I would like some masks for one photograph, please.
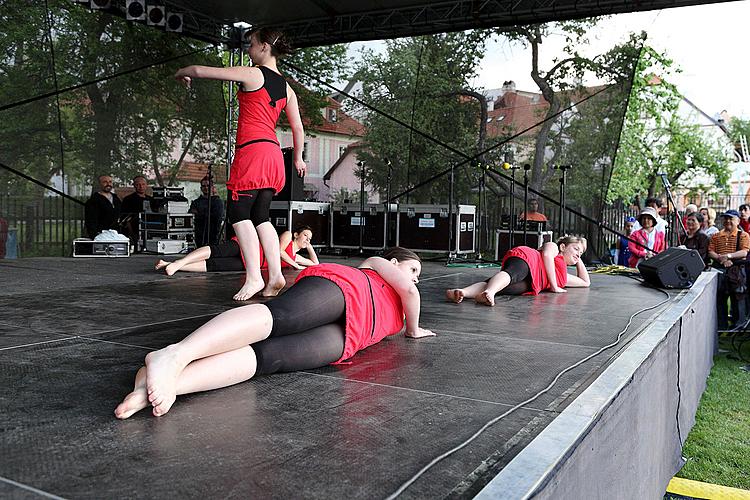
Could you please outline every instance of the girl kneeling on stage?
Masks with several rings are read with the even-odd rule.
[[[115,415],[122,420],[151,404],[155,417],[167,413],[178,395],[220,388],[246,381],[256,375],[310,369],[349,359],[358,351],[402,330],[405,322],[406,337],[417,338],[436,334],[419,326],[420,296],[416,286],[421,269],[420,258],[411,251],[396,247],[386,252],[385,256],[368,258],[357,268],[335,264],[323,264],[307,268],[300,273],[294,285],[280,297],[263,304],[254,304],[235,308],[219,315],[178,343],[148,354],[144,366],[136,373],[134,389],[115,410]]]
[[[183,258],[173,262],[158,260],[155,266],[156,270],[165,269],[166,274],[171,276],[178,271],[200,272],[245,271],[245,261],[237,240],[234,238],[225,243],[201,247],[188,254]],[[280,248],[285,249],[280,253],[281,261],[281,267],[292,267],[299,269],[319,264],[318,258],[311,243],[312,235],[312,229],[308,226],[303,225],[297,227],[293,232],[285,231],[279,237]],[[260,269],[268,269],[268,263],[260,246]],[[298,255],[299,249],[307,249],[309,259]]]
[[[566,293],[565,287],[590,287],[590,281],[586,268],[580,257],[586,250],[586,239],[574,236],[564,236],[558,240],[557,244],[549,242],[544,244],[540,250],[524,246],[512,248],[504,256],[501,271],[487,281],[476,283],[464,288],[446,290],[447,299],[459,304],[464,298],[474,298],[477,302],[494,307],[494,296],[499,293],[506,295],[537,295],[540,291],[547,290],[557,293]],[[576,275],[567,274],[567,266],[576,266]]]

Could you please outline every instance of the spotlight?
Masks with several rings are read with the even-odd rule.
[[[149,5],[147,8],[147,24],[153,26],[165,26],[165,11],[163,6],[153,5]]]
[[[183,24],[183,14],[179,13],[170,13],[172,12],[166,14],[166,31],[171,32],[182,32]]]
[[[91,0],[90,4],[90,8],[95,10],[108,9],[109,9],[111,5],[111,1],[109,0]]]
[[[146,15],[145,0],[126,0],[126,19],[132,21],[143,21],[146,19]]]

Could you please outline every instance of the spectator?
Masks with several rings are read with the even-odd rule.
[[[224,216],[224,205],[222,201],[216,193],[215,187],[209,177],[205,176],[201,181],[201,195],[191,203],[189,211],[195,215],[195,222],[194,226],[196,247],[200,247],[217,244],[219,240],[219,233]],[[213,190],[209,198],[209,189]],[[208,220],[210,210],[210,221]]]
[[[113,178],[109,175],[101,175],[98,177],[99,191],[92,194],[85,204],[85,227],[89,238],[93,238],[105,229],[118,229],[118,223],[121,210],[121,201],[113,192]]]
[[[526,220],[531,221],[546,222],[547,220],[546,216],[538,211],[539,203],[537,199],[531,198],[528,202],[528,209],[524,212],[519,215],[519,220]]]
[[[629,240],[620,236],[616,242],[615,253],[615,262],[617,265],[628,266],[631,254],[629,248]],[[624,231],[626,236],[630,237],[633,232],[633,228],[636,221],[635,217],[627,217],[624,226]]]
[[[685,223],[687,231],[686,237],[684,241],[684,246],[689,249],[693,249],[697,250],[706,265],[709,263],[708,248],[710,238],[704,233],[700,229],[703,222],[703,216],[697,211],[687,216]]]
[[[740,220],[739,225],[743,231],[750,233],[750,205],[746,204],[739,205],[739,210]]]
[[[666,234],[666,229],[668,224],[667,221],[661,218],[660,215],[663,204],[661,198],[650,197],[646,199],[645,208],[651,208],[654,210],[656,218],[656,224],[655,229],[658,231]],[[634,231],[638,231],[642,228],[638,219],[634,225]]]
[[[738,326],[744,322],[746,316],[745,289],[738,288],[730,283],[729,276],[735,272],[739,271],[739,267],[745,264],[736,262],[745,259],[750,249],[750,234],[739,229],[740,214],[734,210],[729,210],[723,214],[723,229],[711,237],[708,249],[708,255],[713,261],[713,266],[723,272],[722,280],[720,281],[717,293],[717,309],[719,329],[725,331],[728,327],[727,299],[731,307],[729,312],[733,325]],[[746,287],[746,282],[738,284]]]
[[[715,225],[716,212],[713,208],[707,207],[701,207],[699,210],[703,216],[704,220],[701,227],[701,231],[705,233],[709,238],[720,231]]]
[[[144,176],[140,175],[133,178],[132,183],[135,191],[122,200],[121,211],[121,220],[120,224],[124,234],[130,238],[131,242],[135,243],[138,239],[138,224],[139,214],[144,212],[144,201],[150,201],[154,198],[146,194],[148,187],[147,181]]]
[[[629,267],[635,268],[641,261],[646,260],[661,252],[666,248],[665,233],[661,232],[656,229],[658,219],[658,215],[655,209],[651,207],[646,207],[641,211],[637,221],[642,228],[633,232],[630,237],[631,240],[628,245],[631,254],[629,262]]]

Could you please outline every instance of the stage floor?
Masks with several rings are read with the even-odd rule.
[[[152,271],[153,257],[137,256],[120,259],[39,258],[0,262],[0,450],[0,497],[135,498],[385,498],[434,458],[466,440],[488,421],[545,388],[558,372],[613,341],[635,311],[662,301],[665,295],[625,277],[592,275],[592,288],[534,297],[499,297],[494,309],[467,301],[459,305],[445,302],[443,290],[490,277],[497,269],[458,268],[426,262],[419,286],[422,298],[422,325],[437,332],[437,337],[415,340],[396,335],[356,355],[350,364],[259,378],[222,390],[180,397],[168,415],[156,419],[145,409],[124,422],[113,418],[113,409],[131,389],[133,377],[147,352],[177,341],[215,315],[238,305],[230,298],[242,283],[242,274],[179,274],[171,278]],[[642,327],[669,304],[637,316],[622,343],[563,376],[547,394],[496,423],[469,445],[435,465],[405,491],[401,498],[469,497],[476,493],[578,395]],[[356,266],[358,259],[325,259]]]

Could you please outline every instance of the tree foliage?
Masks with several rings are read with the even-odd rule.
[[[680,71],[671,59],[650,47],[644,47],[635,75],[608,196],[609,200],[631,201],[661,192],[661,182],[658,173],[665,173],[673,186],[709,189],[725,186],[729,176],[728,159],[726,153],[716,139],[705,134],[697,123],[691,123],[679,109],[684,104],[683,97],[669,78]]]
[[[366,146],[357,156],[365,162],[365,180],[384,197],[387,189],[389,170],[387,162],[392,166],[391,193],[395,195],[431,177],[477,152],[478,106],[475,101],[459,97],[460,91],[467,88],[482,55],[486,33],[473,31],[425,36],[387,41],[385,54],[364,51],[356,72],[362,84],[362,93],[368,103],[463,153],[457,154],[375,112],[368,113],[365,120],[367,131],[363,141]],[[409,195],[409,202],[448,202],[448,176],[437,181],[429,183]],[[472,182],[468,166],[455,171],[455,191],[457,199],[467,196]]]

